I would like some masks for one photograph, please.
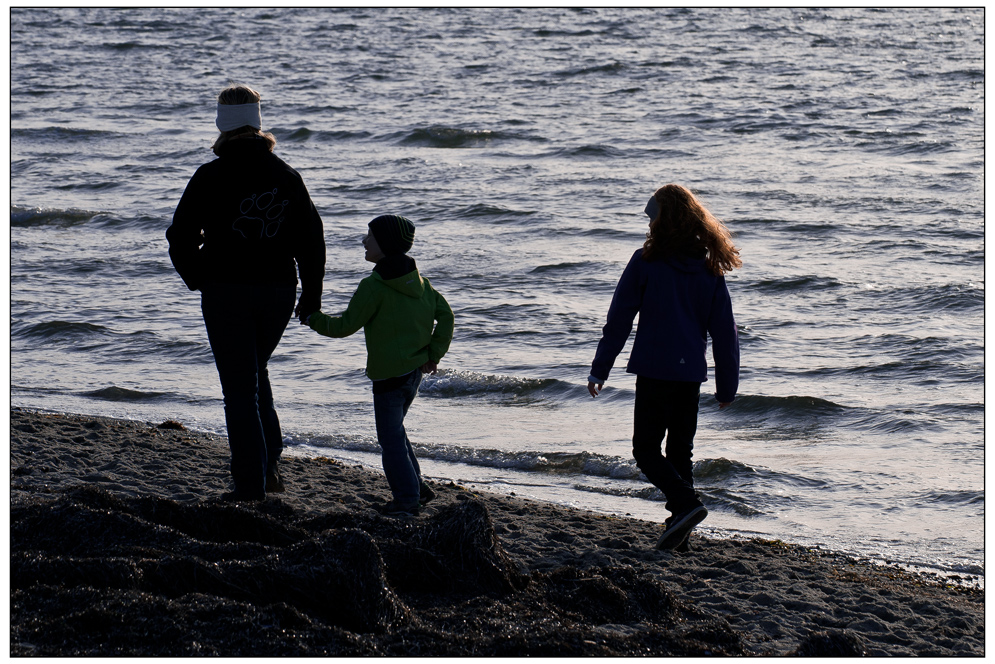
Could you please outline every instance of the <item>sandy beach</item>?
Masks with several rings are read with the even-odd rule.
[[[285,456],[281,468],[288,490],[259,503],[227,504],[218,499],[229,487],[227,442],[222,438],[188,431],[180,421],[141,423],[86,416],[37,413],[11,409],[11,656],[352,656],[375,655],[434,656],[660,656],[755,655],[984,656],[984,592],[777,541],[693,537],[688,554],[655,550],[662,525],[475,491],[447,482],[431,482],[438,497],[415,519],[388,518],[373,509],[390,497],[381,473],[331,460]]]

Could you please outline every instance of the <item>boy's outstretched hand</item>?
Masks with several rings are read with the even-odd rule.
[[[588,390],[592,397],[597,397],[599,393],[603,387],[603,383],[596,383],[589,381],[588,384]]]
[[[438,368],[438,364],[434,362],[428,361],[421,368],[422,373],[428,373],[434,375],[437,373]]]

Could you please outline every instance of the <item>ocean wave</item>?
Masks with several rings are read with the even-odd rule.
[[[566,29],[557,29],[541,28],[534,30],[534,36],[545,38],[558,37],[565,37],[573,39],[581,37],[590,37],[599,33],[589,29],[570,30]]]
[[[980,491],[961,490],[959,491],[930,491],[923,495],[920,499],[924,504],[930,504],[937,503],[950,506],[965,505],[977,505],[983,508],[985,501],[984,491]]]
[[[71,226],[85,223],[102,213],[74,208],[67,209],[36,207],[28,207],[13,205],[10,208],[11,227],[27,227],[47,225]]]
[[[86,140],[98,140],[102,141],[122,138],[122,133],[104,130],[58,126],[48,126],[50,127],[12,129],[10,133],[11,139],[22,138],[34,141],[56,140],[63,141]]]
[[[709,509],[731,511],[742,517],[755,517],[762,516],[765,511],[751,504],[749,498],[728,488],[696,486],[697,491],[702,501]]]
[[[73,183],[67,183],[56,185],[52,185],[54,189],[62,191],[105,191],[125,186],[125,182],[111,181],[103,180],[105,181]]]
[[[601,269],[603,264],[586,261],[581,262],[567,262],[550,265],[541,265],[530,270],[529,274],[540,274],[554,272],[571,272]]]
[[[459,148],[482,147],[496,140],[509,137],[502,132],[491,130],[471,130],[437,125],[426,128],[420,128],[399,134],[393,134],[400,144],[437,148]]]
[[[937,286],[932,285],[890,289],[862,291],[861,294],[866,294],[879,303],[882,298],[898,301],[914,310],[919,311],[935,312],[944,310],[967,311],[983,309],[985,300],[984,295],[984,288],[980,288],[972,284],[948,284]]]
[[[458,445],[431,445],[412,443],[417,458],[423,459],[500,469],[510,469],[519,471],[555,474],[576,474],[616,479],[637,479],[643,476],[633,461],[613,456],[586,452],[508,451],[493,449],[480,449]],[[353,451],[380,454],[381,449],[376,441],[357,438],[340,438],[317,436],[303,440],[290,439],[289,444],[303,443],[316,449]]]
[[[645,232],[638,230],[627,230],[608,228],[596,228],[582,231],[577,231],[573,229],[564,229],[556,233],[560,234],[573,236],[594,237],[599,237],[615,239],[630,239],[637,242],[645,239]]]
[[[47,321],[33,324],[15,323],[11,325],[11,339],[34,348],[46,348],[53,344],[68,347],[75,352],[87,353],[101,357],[116,365],[126,362],[146,364],[151,357],[201,366],[206,361],[213,364],[213,356],[207,341],[185,341],[161,335],[149,330],[119,331],[96,323],[67,321]]]
[[[270,129],[280,142],[300,143],[311,142],[342,142],[367,139],[373,137],[369,131],[325,130],[313,130],[305,127],[294,129],[284,129],[276,128]],[[321,109],[321,112],[327,112],[327,109]]]
[[[555,72],[551,75],[563,78],[570,78],[590,75],[593,74],[615,74],[624,70],[626,67],[625,63],[619,62],[613,62],[600,65],[573,68]]]
[[[633,459],[590,452],[563,452],[528,450],[513,451],[475,448],[461,445],[437,445],[413,443],[413,448],[418,459],[537,474],[586,477],[622,482],[636,482],[635,486],[616,485],[595,487],[586,487],[580,482],[576,488],[616,495],[663,501],[666,497],[647,480]],[[760,507],[752,504],[750,499],[732,493],[755,494],[758,486],[769,487],[776,484],[784,484],[790,487],[822,487],[823,482],[763,468],[755,468],[741,462],[720,458],[694,461],[696,489],[712,496],[715,504],[723,504],[741,514],[753,515],[759,513]],[[382,451],[376,441],[357,437],[341,438],[319,436],[305,440],[287,439],[287,445],[304,444],[320,452],[332,453],[336,450],[360,452],[379,455]]]
[[[512,395],[520,397],[530,396],[555,387],[567,388],[572,386],[558,379],[539,379],[483,374],[469,371],[443,370],[437,374],[425,376],[419,389],[419,394],[424,396],[447,397],[447,398],[488,394]]]
[[[794,122],[786,120],[767,119],[761,120],[744,119],[729,121],[725,131],[735,134],[746,135],[763,133],[778,130],[800,130],[805,129]],[[710,82],[720,83],[731,79],[731,77],[724,77],[716,77]]]
[[[938,73],[941,78],[946,78],[958,81],[966,80],[972,82],[983,82],[985,78],[985,72],[984,68],[969,68],[965,69],[961,69]],[[976,110],[971,107],[970,111],[974,112]]]
[[[477,466],[554,474],[576,474],[617,479],[638,479],[642,474],[632,461],[611,456],[585,452],[576,453],[525,451],[512,452],[488,449],[483,450],[459,446],[416,446],[416,453],[419,458],[423,458]]]
[[[923,155],[957,151],[959,147],[956,143],[944,140],[928,139],[926,135],[919,132],[888,132],[882,131],[870,132],[850,131],[846,133],[868,138],[868,140],[859,140],[852,147],[874,153],[881,153],[894,156],[917,155]]]
[[[616,497],[637,498],[642,500],[646,500],[658,502],[666,502],[666,496],[657,488],[651,484],[637,487],[617,486],[599,486],[579,484],[575,484],[571,487],[576,490]]]
[[[936,404],[927,409],[940,415],[953,416],[972,416],[984,415],[985,409],[985,405],[982,401],[975,403],[958,403]]]
[[[881,412],[872,412],[857,419],[852,423],[853,427],[865,431],[877,433],[896,434],[908,433],[937,427],[920,416],[917,420]]]
[[[589,144],[576,147],[566,148],[557,148],[545,153],[534,155],[539,158],[558,158],[563,159],[580,158],[584,159],[593,158],[597,159],[610,158],[620,158],[628,156],[627,151],[609,144]]]
[[[694,473],[697,480],[702,482],[727,481],[734,476],[756,476],[760,471],[744,463],[719,457],[721,458],[697,460],[694,464]]]
[[[174,47],[170,44],[163,44],[145,43],[133,41],[128,41],[124,42],[111,42],[103,44],[103,48],[113,51],[122,52],[126,52],[134,50],[166,50]]]
[[[631,87],[613,91],[607,94],[612,95],[627,95],[636,94],[644,91],[645,89],[642,87]]]
[[[738,234],[745,228],[753,229],[754,227],[766,233],[772,231],[817,236],[822,236],[840,233],[840,225],[823,222],[801,222],[781,219],[753,218],[745,218],[743,219],[736,219],[733,228]]]
[[[111,386],[106,388],[81,393],[81,395],[94,398],[112,401],[142,401],[157,400],[166,395],[166,393],[156,392],[149,392],[132,390],[115,386]]]
[[[478,203],[458,210],[453,214],[457,218],[484,218],[495,223],[506,223],[518,221],[519,219],[530,218],[538,213],[534,210],[518,210],[482,203]]]
[[[813,275],[798,277],[761,280],[750,284],[742,282],[751,288],[764,292],[772,292],[776,293],[794,291],[804,291],[836,289],[844,285],[833,277],[821,277]]]
[[[784,416],[792,418],[806,418],[829,415],[838,415],[847,411],[846,407],[824,399],[808,396],[783,396],[743,395],[737,397],[734,403],[735,412],[747,415],[754,415],[759,414]]]
[[[27,326],[14,331],[14,337],[40,338],[77,338],[81,336],[89,336],[97,334],[104,334],[109,332],[108,328],[100,325],[84,322],[56,321],[50,321]]]
[[[106,212],[71,208],[54,208],[13,205],[10,207],[11,223],[12,228],[27,228],[44,226],[68,227],[86,224],[98,227],[132,227],[162,229],[164,222],[163,217],[144,213],[140,213],[130,216],[123,216]],[[99,189],[100,185],[92,185]]]
[[[726,489],[716,488],[707,488],[696,485],[696,490],[700,498],[709,510],[726,511],[731,511],[742,517],[752,517],[761,516],[764,512],[749,504],[748,498]],[[633,498],[657,502],[666,502],[666,495],[656,487],[650,484],[643,486],[599,486],[576,484],[571,487],[576,490],[600,494],[614,497]]]
[[[154,349],[143,346],[135,351],[142,353],[151,353],[154,357],[164,358],[169,357],[179,360],[189,361],[194,364],[213,363],[214,359],[209,343],[205,341],[194,342],[170,340],[157,340]]]
[[[858,372],[889,372],[903,369],[903,363],[909,371],[944,367],[957,363],[963,367],[982,363],[983,341],[980,337],[976,339],[960,338],[922,337],[900,334],[888,334],[886,335],[864,335],[852,339],[852,347],[861,349],[864,353],[873,352],[888,356],[892,361],[879,364],[873,364],[857,367]]]
[[[984,379],[983,365],[980,361],[975,363],[950,362],[947,358],[937,357],[935,358],[900,358],[885,362],[872,362],[835,367],[825,367],[797,372],[793,372],[789,375],[804,376],[822,378],[864,376],[883,380],[898,379],[908,384],[925,385],[935,385],[941,380],[971,382]]]

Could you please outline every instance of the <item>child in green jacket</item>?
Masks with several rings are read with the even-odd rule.
[[[424,372],[435,373],[452,340],[454,325],[454,314],[447,302],[418,271],[414,260],[406,255],[413,244],[415,228],[411,221],[399,215],[381,215],[369,223],[369,232],[363,240],[367,260],[376,264],[371,275],[362,280],[343,314],[333,317],[318,311],[300,321],[322,335],[338,338],[349,336],[363,327],[368,354],[366,372],[372,383],[377,434],[382,453],[382,464],[394,498],[383,508],[386,514],[398,516],[415,516],[421,505],[435,496],[421,479],[419,466],[403,425],[404,418],[416,394]]]

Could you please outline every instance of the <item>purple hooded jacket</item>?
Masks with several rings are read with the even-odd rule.
[[[603,382],[607,379],[615,360],[627,341],[637,311],[640,317],[635,339],[626,372],[663,380],[705,382],[707,378],[706,333],[712,338],[717,400],[724,403],[733,401],[738,388],[739,374],[739,342],[729,294],[724,277],[714,275],[706,269],[704,258],[674,256],[649,262],[642,259],[642,250],[638,249],[632,256],[617,285],[591,370],[591,377]]]

